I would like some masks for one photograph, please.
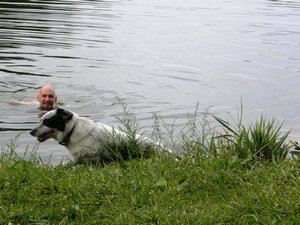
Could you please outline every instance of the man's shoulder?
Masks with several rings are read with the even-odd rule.
[[[37,105],[40,103],[36,100],[22,100],[20,101],[15,102],[22,105]]]

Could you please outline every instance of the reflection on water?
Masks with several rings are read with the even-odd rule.
[[[300,15],[300,1],[268,0],[264,1],[214,0],[160,1],[134,0],[130,1],[114,0],[77,1],[73,0],[15,0],[0,2],[0,127],[1,137],[0,144],[7,144],[19,131],[23,131],[19,141],[21,146],[32,145],[36,142],[26,133],[38,120],[36,106],[19,104],[20,101],[34,99],[40,86],[49,83],[55,86],[59,100],[67,108],[80,114],[105,123],[117,125],[122,109],[116,102],[116,98],[124,99],[138,116],[142,127],[151,128],[153,122],[152,115],[157,113],[170,124],[176,119],[176,126],[180,127],[186,122],[187,112],[194,112],[197,102],[203,111],[210,107],[211,112],[223,115],[234,114],[242,98],[244,107],[244,117],[247,122],[258,117],[262,113],[285,121],[285,128],[293,130],[293,137],[297,138],[300,133],[300,118],[296,110],[300,105],[300,94],[298,90],[300,52],[296,50],[300,44],[300,29],[298,23]],[[58,158],[67,151],[51,141],[43,144],[40,153],[46,155],[56,152]]]

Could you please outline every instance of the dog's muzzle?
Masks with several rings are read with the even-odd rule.
[[[55,133],[55,131],[54,130],[50,130],[46,132],[40,133],[39,134],[39,129],[35,128],[31,130],[30,133],[32,136],[37,137],[37,138],[39,142],[43,142],[49,139],[50,138],[52,138]]]
[[[30,133],[32,136],[36,136],[37,129],[32,129],[30,132]]]

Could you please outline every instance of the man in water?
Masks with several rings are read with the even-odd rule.
[[[25,100],[16,102],[19,104],[28,105],[39,105],[39,109],[42,111],[49,111],[55,108],[57,103],[57,97],[54,90],[53,86],[49,85],[43,85],[39,90],[37,97],[37,99],[33,101],[29,101]]]
[[[50,110],[54,109],[57,102],[57,96],[56,96],[54,88],[50,85],[46,85],[42,87],[41,87],[38,94],[37,99],[38,102],[40,106],[39,108],[42,110]]]
[[[57,97],[54,90],[53,86],[49,85],[43,85],[39,90],[37,97],[37,99],[33,101],[20,101],[16,102],[19,104],[28,105],[39,105],[39,107],[38,107],[40,111],[39,116],[40,117],[45,113],[51,110],[56,108],[57,102]]]

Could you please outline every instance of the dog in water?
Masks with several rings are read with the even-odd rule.
[[[53,138],[59,142],[59,144],[66,146],[70,153],[74,158],[75,164],[83,164],[87,163],[98,164],[103,164],[121,160],[125,160],[133,158],[146,157],[154,153],[162,154],[164,155],[172,152],[159,144],[146,137],[143,137],[137,134],[128,134],[122,131],[113,128],[102,123],[96,122],[86,118],[78,116],[76,113],[59,108],[57,108],[44,114],[39,125],[30,131],[30,135],[37,137],[39,142],[43,142],[51,138]]]

